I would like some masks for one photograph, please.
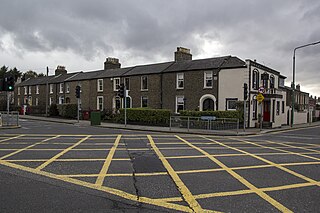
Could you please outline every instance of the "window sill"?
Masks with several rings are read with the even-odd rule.
[[[144,92],[148,91],[148,89],[141,89],[140,91]]]

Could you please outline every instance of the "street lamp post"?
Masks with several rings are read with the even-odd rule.
[[[291,127],[293,127],[294,121],[294,112],[295,96],[295,56],[296,50],[306,47],[314,45],[320,44],[320,41],[316,41],[318,42],[315,42],[299,46],[295,48],[294,47],[293,56],[293,79],[291,87],[292,87],[292,95],[291,112]]]

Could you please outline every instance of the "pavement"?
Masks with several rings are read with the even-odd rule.
[[[249,128],[245,130],[241,129],[237,132],[233,130],[210,130],[194,129],[174,128],[155,126],[132,125],[128,124],[127,125],[115,123],[101,122],[101,125],[98,125],[98,127],[105,128],[121,129],[143,131],[147,131],[167,133],[193,134],[217,135],[218,136],[243,136],[264,134],[274,132],[285,131],[289,130],[305,128],[317,126],[320,126],[320,121],[316,122],[303,124],[297,124],[292,127],[290,126],[282,126],[281,128],[265,129],[260,130],[260,128]],[[84,126],[90,126],[91,122],[87,120],[81,120],[78,122],[77,120],[58,118],[45,117],[26,115],[20,115],[19,117],[20,119],[35,120],[51,122],[71,124],[75,125]]]

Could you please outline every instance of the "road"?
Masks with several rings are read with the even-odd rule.
[[[0,141],[0,212],[193,212],[213,211],[230,212],[316,212],[320,209],[320,139],[319,126],[310,128],[246,137],[219,137],[215,136],[166,134],[112,129],[22,120],[22,128],[1,130]]]

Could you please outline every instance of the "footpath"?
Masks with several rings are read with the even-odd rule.
[[[185,128],[171,128],[167,127],[151,126],[133,125],[127,124],[128,125],[113,123],[101,122],[101,125],[97,125],[94,127],[117,129],[131,130],[140,131],[148,131],[166,133],[194,134],[212,135],[223,136],[243,136],[264,134],[268,133],[284,131],[311,127],[320,126],[320,121],[317,122],[310,123],[304,124],[297,124],[292,127],[288,126],[284,126],[280,128],[268,129],[264,129],[260,130],[259,128],[249,128],[245,130],[241,129],[240,128],[238,132],[229,130],[213,130],[191,129],[189,130]],[[33,120],[43,121],[50,122],[62,123],[80,126],[90,126],[91,122],[87,120],[79,120],[81,121],[59,118],[44,117],[25,115],[20,115],[19,117],[20,119]]]

